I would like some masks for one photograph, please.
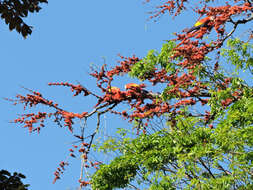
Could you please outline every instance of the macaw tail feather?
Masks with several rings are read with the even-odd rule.
[[[189,33],[195,30],[201,29],[199,28],[202,26],[195,26],[193,27],[186,32]]]

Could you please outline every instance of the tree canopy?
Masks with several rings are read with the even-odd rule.
[[[0,170],[0,186],[1,190],[27,190],[28,184],[23,184],[21,180],[26,178],[23,174],[15,172],[14,172],[12,176],[11,173],[6,170]]]
[[[69,130],[77,141],[69,151],[71,157],[81,156],[81,173],[79,181],[81,187],[91,186],[92,189],[107,190],[126,187],[134,189],[218,189],[253,189],[253,173],[252,169],[253,149],[253,92],[252,83],[253,49],[252,38],[253,2],[249,0],[233,0],[229,2],[210,0],[200,0],[198,5],[189,0],[173,0],[160,4],[150,18],[157,19],[167,13],[175,18],[186,10],[191,10],[198,14],[200,19],[193,29],[184,28],[181,33],[175,33],[175,37],[163,44],[160,51],[151,50],[142,58],[135,56],[127,57],[121,56],[118,65],[110,69],[105,65],[91,71],[90,75],[96,82],[97,89],[88,89],[80,84],[72,84],[68,82],[52,82],[47,85],[69,87],[75,96],[91,96],[97,101],[93,110],[85,110],[81,113],[74,113],[46,98],[39,92],[27,89],[30,93],[26,95],[17,94],[16,99],[8,99],[15,104],[24,104],[25,109],[38,107],[38,112],[24,113],[13,121],[32,132],[41,130],[44,126],[44,121],[51,118],[60,126]],[[111,113],[129,121],[131,128],[127,129],[123,128],[119,130],[117,139],[112,136],[100,143],[94,143],[101,129],[101,116],[106,113]],[[116,152],[117,154],[108,164],[90,158],[90,153],[95,151],[106,152]],[[111,84],[120,76],[131,77],[139,80],[139,84],[131,83],[125,85],[125,91]],[[59,179],[69,162],[62,161],[54,174],[54,182]],[[87,119],[96,118],[97,124],[92,133],[88,130]],[[53,112],[40,112],[38,105],[48,106]],[[82,121],[80,133],[76,129],[78,120]],[[85,168],[92,172],[91,176],[85,175]],[[155,90],[150,90],[148,86],[153,86]],[[243,29],[237,29],[241,25]]]
[[[9,27],[10,31],[11,30],[15,29],[17,32],[22,34],[22,36],[26,38],[26,37],[32,33],[32,26],[27,25],[25,21],[24,22],[24,18],[28,16],[28,13],[40,12],[41,8],[40,4],[44,3],[48,3],[48,1],[46,0],[3,0],[1,1],[0,2],[0,13],[1,17]]]

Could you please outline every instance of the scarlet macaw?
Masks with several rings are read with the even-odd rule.
[[[133,88],[140,88],[140,85],[135,83],[129,83],[125,85],[125,89],[127,90]]]
[[[150,93],[146,90],[142,88],[145,88],[145,84],[139,84],[133,83],[129,83],[125,85],[125,89],[128,90],[132,90],[140,92],[144,94],[144,93],[146,94]]]
[[[187,31],[187,33],[189,33],[195,30],[197,30],[201,28],[202,27],[206,27],[209,22],[215,19],[214,18],[213,16],[209,16],[207,17],[206,17],[197,21],[192,28]]]
[[[118,92],[120,92],[120,88],[116,87],[111,87],[108,91],[111,93],[116,94]]]

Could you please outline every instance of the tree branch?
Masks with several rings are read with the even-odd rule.
[[[211,171],[205,164],[201,158],[199,158],[199,160],[203,166],[214,179],[215,177]]]

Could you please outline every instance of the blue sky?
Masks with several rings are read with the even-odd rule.
[[[125,1],[118,0],[96,1],[89,1],[77,0],[70,3],[66,1],[49,1],[49,5],[44,5],[40,13],[31,15],[26,21],[34,27],[33,34],[25,40],[14,31],[10,32],[5,24],[1,21],[1,66],[0,74],[1,80],[1,97],[13,98],[18,93],[28,93],[19,86],[23,86],[41,92],[46,98],[55,100],[65,109],[75,112],[81,112],[86,111],[92,106],[93,100],[86,98],[73,98],[69,89],[61,87],[47,87],[48,82],[74,82],[78,81],[90,89],[95,89],[95,81],[88,75],[90,64],[102,65],[105,60],[109,66],[115,65],[118,59],[117,54],[128,56],[135,54],[140,57],[144,56],[149,49],[159,49],[164,41],[172,38],[172,33],[181,31],[185,27],[190,27],[198,17],[186,17],[187,13],[173,21],[168,15],[163,16],[158,22],[148,21],[148,11],[153,10],[149,4],[144,5],[142,1],[137,0]],[[30,190],[50,190],[57,189],[61,190],[74,189],[78,186],[77,180],[80,172],[80,159],[72,160],[62,179],[52,185],[53,174],[59,162],[65,159],[73,139],[67,129],[60,128],[52,122],[47,122],[45,127],[40,134],[29,134],[27,130],[8,121],[17,118],[17,114],[23,112],[23,106],[12,106],[10,102],[1,99],[0,112],[0,142],[1,146],[0,169],[6,169],[12,172],[16,171],[27,175],[25,182],[31,184]],[[119,126],[131,127],[125,122],[109,116],[102,121],[106,124],[108,134]],[[124,84],[132,80],[126,78],[119,82],[113,83],[123,89]],[[88,125],[91,127],[96,124],[91,120]],[[49,110],[42,107],[42,111]]]

